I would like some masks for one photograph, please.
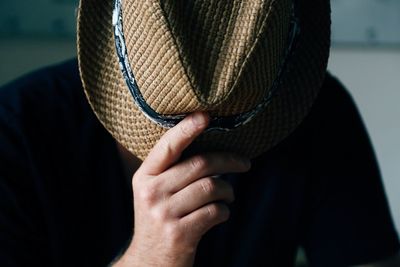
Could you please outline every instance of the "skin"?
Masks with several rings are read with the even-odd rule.
[[[112,266],[127,266],[134,267],[138,266],[189,267],[193,266],[197,245],[203,235],[214,226],[223,222],[229,218],[229,210],[226,203],[231,203],[234,199],[233,189],[229,184],[214,177],[218,174],[249,171],[251,165],[249,160],[236,155],[225,153],[212,153],[194,156],[179,162],[181,154],[190,143],[207,127],[209,120],[207,115],[202,113],[194,113],[166,133],[155,146],[143,162],[133,155],[121,145],[117,144],[124,166],[126,175],[132,177],[132,185],[134,196],[134,209],[135,219],[134,236],[126,251]],[[378,262],[361,265],[354,267],[400,267],[400,253],[394,256]]]
[[[126,154],[121,154],[126,161],[130,162],[125,169],[127,173],[134,171],[132,182],[134,201],[134,235],[128,248],[122,256],[113,266],[142,266],[188,267],[193,265],[197,246],[202,236],[212,227],[225,221],[229,218],[229,210],[226,204],[234,200],[233,190],[231,185],[214,176],[219,174],[243,172],[250,170],[250,161],[237,155],[226,153],[210,153],[191,157],[179,162],[182,153],[207,126],[209,122],[208,115],[201,113],[194,113],[186,118],[175,127],[171,129],[162,137],[138,168],[138,161]]]

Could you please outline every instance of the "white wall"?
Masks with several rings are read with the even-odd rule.
[[[38,67],[56,63],[75,56],[76,54],[75,41],[70,38],[0,38],[0,86],[9,81],[23,74],[38,68]]]
[[[329,68],[333,74],[340,78],[352,94],[358,106],[370,135],[376,152],[392,212],[398,232],[400,232],[400,49],[366,48],[353,49],[349,48],[337,48],[332,50],[330,59]]]

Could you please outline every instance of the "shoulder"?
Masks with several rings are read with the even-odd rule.
[[[392,221],[375,153],[363,120],[351,95],[337,79],[328,74],[310,113],[300,126],[300,130],[307,145],[302,147],[308,154],[307,162],[309,170],[308,183],[307,218],[304,228],[304,245],[310,261],[319,266],[346,266],[362,262],[372,262],[385,257],[398,251],[399,247],[398,237]]]
[[[50,140],[56,138],[60,134],[66,134],[73,128],[78,129],[75,124],[84,124],[88,120],[93,120],[93,115],[84,95],[79,74],[77,60],[73,59],[56,65],[43,68],[26,75],[0,88],[0,121],[12,125],[19,130],[24,130],[24,134],[29,135],[48,137]]]
[[[57,65],[43,68],[22,77],[0,88],[0,157],[9,161],[22,162],[22,156],[29,152],[39,154],[32,156],[36,159],[49,158],[44,156],[59,151],[71,149],[79,142],[88,136],[92,136],[100,127],[85,98],[81,83],[76,58]]]
[[[344,140],[349,140],[350,135],[346,135],[346,132],[354,132],[356,135],[361,134],[365,134],[364,126],[356,105],[350,93],[338,79],[329,73],[327,73],[325,79],[315,100],[308,114],[293,132],[273,149],[271,153],[285,151],[298,160],[303,161],[317,153],[327,154],[331,146],[335,152],[337,147],[336,144]],[[320,149],[322,151],[315,151]]]
[[[120,199],[124,181],[114,178],[119,177],[119,164],[113,140],[97,120],[91,110],[82,90],[76,60],[38,70],[0,88],[0,230],[0,265],[5,266],[6,259],[22,266],[40,266],[39,261],[53,253],[63,262],[74,252],[87,250],[76,247],[88,245],[92,236],[103,238],[98,231],[103,231],[105,241],[108,231],[104,232],[106,222],[98,227],[93,227],[102,218],[108,218],[111,213],[106,207],[122,207]],[[81,238],[79,244],[75,244],[77,235]],[[28,251],[22,258],[19,251]],[[97,261],[105,261],[106,255]],[[81,217],[79,222],[72,218]]]
[[[356,104],[351,94],[339,80],[328,72],[318,95],[309,113],[289,138],[297,141],[308,142],[310,146],[315,145],[324,145],[335,144],[335,142],[341,142],[351,139],[352,135],[362,135],[367,136],[363,121]]]
[[[19,116],[29,114],[33,115],[47,111],[57,106],[65,107],[67,105],[76,105],[81,93],[81,85],[76,58],[57,65],[43,68],[23,76],[10,83],[0,88],[0,108]]]
[[[349,92],[339,80],[335,77],[329,73],[327,73],[325,80],[320,90],[320,91],[307,119],[312,121],[314,123],[328,120],[332,123],[336,123],[343,120],[346,115],[350,115],[355,116],[359,119],[361,118],[360,116],[353,98]]]

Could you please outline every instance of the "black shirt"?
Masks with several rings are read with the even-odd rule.
[[[95,117],[86,101],[79,77],[76,59],[32,73],[0,89],[0,266],[106,266],[122,251],[132,235],[133,213],[131,182],[125,178],[114,140]],[[251,171],[245,174],[224,176],[234,187],[236,200],[231,206],[231,217],[228,221],[211,229],[199,243],[195,266],[292,266],[298,246],[303,246],[311,266],[337,267],[376,261],[394,254],[400,247],[390,215],[379,172],[370,142],[351,97],[335,79],[328,75],[310,114],[288,138],[263,155],[253,160]]]

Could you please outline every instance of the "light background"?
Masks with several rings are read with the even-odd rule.
[[[388,198],[397,229],[400,231],[400,91],[400,0],[332,0],[333,12],[333,47],[329,64],[329,68],[333,74],[338,76],[351,92],[360,110],[372,140],[380,165]],[[74,36],[75,32],[75,10],[76,0],[37,0],[33,1],[17,0],[10,1],[0,0],[0,85],[38,67],[61,61],[74,56],[76,52]]]

